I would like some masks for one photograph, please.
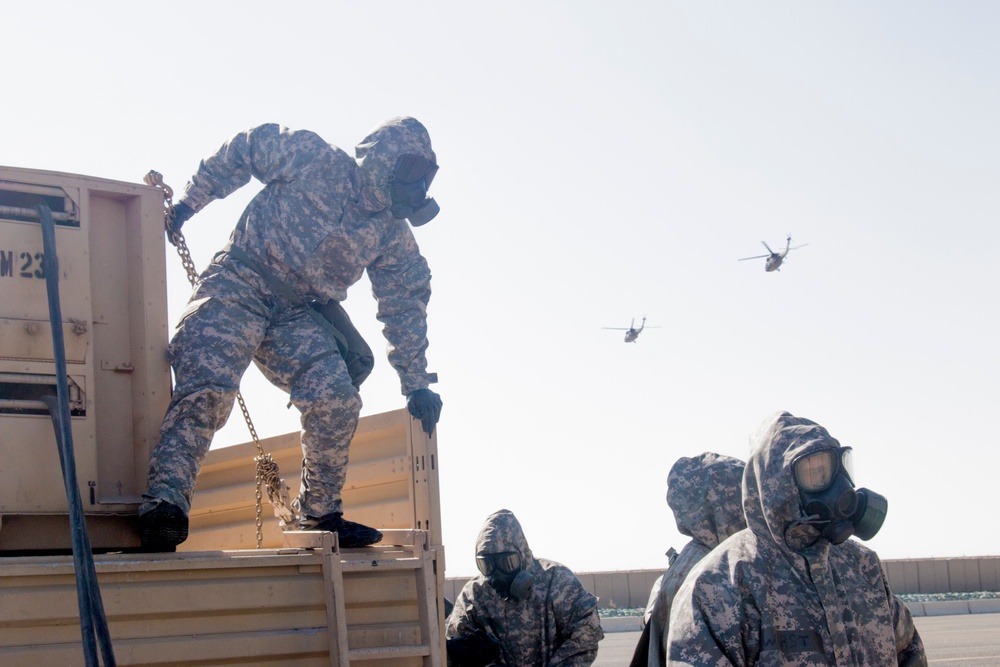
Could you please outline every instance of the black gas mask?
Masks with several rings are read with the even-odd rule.
[[[420,226],[427,223],[437,215],[440,209],[435,200],[426,196],[439,166],[420,156],[409,154],[404,154],[399,156],[389,182],[392,216],[397,219],[408,219],[413,226]]]
[[[887,501],[885,497],[865,488],[855,489],[852,477],[852,450],[849,446],[811,452],[794,459],[792,466],[795,481],[799,489],[803,515],[797,523],[814,525],[829,542],[839,545],[853,535],[863,540],[869,540],[879,531],[885,519],[887,511]]]
[[[476,557],[477,567],[486,578],[489,585],[494,588],[502,598],[518,601],[525,599],[529,593],[533,585],[535,577],[524,569],[523,560],[518,552],[502,552],[498,553],[480,554]]]

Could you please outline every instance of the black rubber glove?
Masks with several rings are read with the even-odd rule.
[[[450,663],[458,667],[485,667],[503,663],[498,661],[501,655],[500,644],[482,628],[478,628],[471,634],[447,639],[446,650]]]
[[[172,215],[167,222],[167,231],[173,234],[180,232],[183,224],[193,216],[195,212],[190,206],[182,202],[179,202],[173,206]]]
[[[438,394],[427,388],[412,391],[407,397],[407,407],[410,414],[421,422],[423,429],[428,435],[432,435],[436,424],[439,420],[443,402]]]

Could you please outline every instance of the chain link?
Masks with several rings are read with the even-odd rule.
[[[290,525],[295,519],[295,514],[290,505],[288,487],[280,477],[279,470],[271,455],[264,452],[241,391],[237,391],[236,398],[257,451],[255,483],[256,527],[256,548],[261,549],[263,540],[262,497],[261,486],[266,489],[268,499],[274,508],[275,515],[281,519],[284,525]],[[194,287],[198,281],[198,275],[191,255],[182,232],[178,229],[172,229],[170,224],[174,215],[174,206],[172,201],[173,189],[164,183],[162,175],[152,169],[143,179],[146,184],[162,189],[164,197],[164,227],[171,244],[175,246],[190,283]]]

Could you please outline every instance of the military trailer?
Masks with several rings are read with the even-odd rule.
[[[118,665],[419,665],[444,665],[444,550],[442,546],[436,444],[403,409],[362,418],[352,444],[343,500],[349,517],[383,530],[383,542],[363,549],[339,549],[334,533],[282,531],[265,498],[259,510],[254,460],[261,448],[276,462],[294,498],[302,459],[297,432],[210,451],[199,476],[191,513],[191,534],[175,553],[140,553],[136,517],[150,455],[170,394],[162,190],[152,186],[46,171],[0,167],[0,568],[0,665],[87,665],[81,638],[77,589],[80,573],[72,555],[71,518],[53,423],[45,397],[55,394],[58,379],[46,291],[46,261],[38,206],[46,206],[54,223],[71,431],[76,461],[77,483],[114,656]]]

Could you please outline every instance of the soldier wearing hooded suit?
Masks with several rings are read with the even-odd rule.
[[[667,503],[672,511],[679,532],[692,538],[677,555],[662,578],[656,595],[651,604],[651,612],[647,623],[648,633],[648,654],[645,661],[632,660],[634,665],[664,666],[666,661],[666,647],[671,605],[675,595],[691,569],[722,541],[746,527],[742,504],[741,484],[745,466],[744,462],[728,456],[708,452],[692,457],[682,457],[675,462],[668,475]]]
[[[883,497],[865,488],[855,489],[849,462],[850,448],[842,447],[820,424],[782,412],[765,421],[752,439],[752,452],[743,477],[743,504],[748,526],[725,541],[694,568],[675,597],[667,642],[668,665],[779,665],[808,666],[927,665],[923,646],[907,607],[891,592],[884,567],[876,554],[848,536],[870,539],[881,526],[888,505]]]
[[[140,535],[147,551],[171,550],[186,538],[194,481],[214,434],[228,419],[242,374],[252,360],[273,384],[289,393],[290,401],[301,413],[303,462],[300,494],[294,503],[302,528],[340,532],[341,546],[360,546],[380,540],[379,531],[343,519],[340,494],[345,478],[348,450],[362,404],[358,387],[369,369],[348,369],[342,331],[330,323],[349,289],[367,271],[378,306],[377,316],[389,345],[388,359],[398,374],[411,411],[431,434],[440,414],[441,399],[427,387],[437,378],[426,370],[426,317],[431,274],[407,223],[421,225],[437,214],[437,203],[425,196],[438,167],[426,128],[412,117],[399,117],[380,124],[357,146],[355,158],[313,133],[268,123],[238,134],[201,163],[175,207],[169,231],[177,231],[185,221],[216,199],[222,199],[255,178],[265,185],[245,209],[227,244],[201,275],[167,351],[176,377],[174,390],[150,464],[148,486],[140,512]]]
[[[597,598],[585,590],[574,573],[561,564],[533,556],[518,520],[509,510],[498,510],[487,519],[476,541],[477,564],[482,574],[468,582],[459,594],[447,623],[449,665],[461,667],[468,665],[503,665],[507,667],[573,667],[591,665],[597,656],[599,642],[603,637],[597,605]],[[468,651],[469,643],[481,645],[480,651]]]

